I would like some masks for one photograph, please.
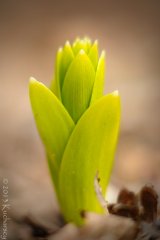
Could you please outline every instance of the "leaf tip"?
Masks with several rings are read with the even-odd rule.
[[[29,82],[29,88],[30,90],[38,86],[43,85],[41,82],[37,81],[34,77],[30,77]]]
[[[69,40],[67,40],[65,44],[65,47],[71,47]]]
[[[35,78],[31,76],[29,79],[29,84],[33,84],[37,82],[37,80]]]
[[[64,50],[62,49],[64,48],[60,47],[59,46],[58,53],[60,53]]]
[[[105,50],[104,49],[101,53],[101,58],[105,58],[106,54]]]
[[[29,80],[29,89],[30,95],[33,90],[35,86],[37,86],[38,81],[33,77],[30,77]]]
[[[44,84],[38,81],[33,77],[30,77],[29,82],[29,93],[31,97],[35,92],[36,91],[38,90],[36,89],[41,89],[42,86],[44,86]]]
[[[85,53],[85,52],[82,48],[79,52],[80,55],[84,55]]]
[[[119,95],[119,91],[118,90],[114,90],[116,91],[112,92],[112,95],[116,97],[120,96]]]
[[[98,40],[97,39],[95,40],[93,45],[98,46]]]

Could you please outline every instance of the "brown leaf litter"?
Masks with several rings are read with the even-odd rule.
[[[86,222],[84,226],[80,228],[71,223],[65,224],[63,218],[59,215],[59,224],[53,226],[53,228],[48,227],[36,220],[34,220],[30,217],[26,217],[20,220],[16,221],[17,226],[23,228],[27,226],[27,230],[30,229],[26,234],[26,229],[24,229],[25,234],[18,239],[24,240],[28,239],[32,240],[36,239],[61,240],[129,240],[160,240],[160,221],[158,218],[158,196],[153,186],[145,186],[136,194],[133,192],[126,189],[122,189],[119,194],[117,198],[117,202],[113,204],[108,204],[104,199],[101,193],[98,176],[96,176],[94,184],[96,193],[99,200],[105,210],[109,213],[105,215],[98,215],[93,213],[83,212],[83,216]]]

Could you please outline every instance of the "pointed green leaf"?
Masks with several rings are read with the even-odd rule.
[[[62,101],[64,105],[68,111],[75,122],[76,122],[87,108],[88,108],[90,101],[92,91],[95,78],[95,72],[92,64],[90,60],[86,54],[83,50],[81,50],[72,63],[69,68],[64,81],[62,92]]]
[[[60,77],[59,75],[60,83],[60,89],[62,89],[65,76],[67,71],[69,67],[69,66],[73,60],[74,58],[74,56],[70,43],[67,41],[63,49],[63,54],[61,59],[60,70]]]
[[[53,167],[51,170],[56,186],[57,186],[58,175],[58,171],[61,161],[62,156],[67,142],[70,135],[74,127],[73,121],[61,103],[58,99],[46,86],[32,78],[30,81],[29,90],[31,103],[34,116],[39,133],[45,147],[47,154],[49,158],[49,165]]]
[[[95,80],[93,88],[91,100],[90,104],[91,104],[96,100],[103,96],[104,88],[105,72],[105,52],[103,51],[100,57],[97,68]]]
[[[89,108],[80,119],[71,135],[63,156],[60,171],[59,185],[61,205],[62,210],[67,221],[72,221],[79,225],[83,224],[83,221],[80,215],[82,210],[87,211],[101,212],[103,211],[97,198],[94,189],[94,178],[97,172],[97,170],[101,181],[102,193],[104,194],[108,183],[113,161],[119,128],[120,116],[120,99],[117,93],[117,91],[102,98]]]
[[[88,37],[85,37],[84,40],[86,42],[87,50],[87,54],[90,50],[92,42],[91,41]]]
[[[60,99],[61,99],[60,84],[60,66],[63,53],[62,47],[61,49],[60,47],[57,53],[56,59],[55,70],[55,74],[54,78],[51,82],[50,88],[53,93]]]
[[[88,55],[94,67],[94,68],[96,72],[98,61],[98,41],[95,41],[95,42],[91,48],[89,52],[89,55]]]

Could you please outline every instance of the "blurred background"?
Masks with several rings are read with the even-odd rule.
[[[122,109],[121,130],[109,192],[109,199],[115,198],[115,194],[123,185],[137,191],[146,183],[153,183],[158,191],[160,180],[160,67],[160,0],[122,1],[107,0],[95,1],[87,1],[37,0],[31,1],[19,0],[0,0],[0,7],[0,117],[0,176],[8,178],[9,194],[9,199],[11,203],[11,212],[21,215],[30,214],[43,214],[52,210],[57,211],[57,206],[42,145],[36,129],[31,110],[28,94],[28,80],[31,75],[48,86],[53,75],[56,50],[67,40],[73,41],[77,36],[81,37],[88,36],[93,39],[99,39],[100,49],[106,49],[106,93],[119,89],[122,101]]]

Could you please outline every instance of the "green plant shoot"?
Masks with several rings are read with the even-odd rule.
[[[83,39],[77,39],[72,45],[67,41],[64,47],[59,49],[57,53],[54,79],[51,83],[51,87],[49,88],[32,78],[30,80],[29,89],[31,104],[35,120],[39,133],[44,145],[51,175],[59,203],[63,216],[67,222],[72,222],[78,225],[82,225],[84,220],[81,216],[81,211],[90,211],[103,214],[103,210],[97,198],[94,188],[94,179],[98,171],[102,192],[105,196],[105,193],[111,172],[118,135],[120,119],[120,98],[117,91],[104,96],[105,54],[103,50],[99,57],[98,44],[97,40],[93,43],[87,38]]]

